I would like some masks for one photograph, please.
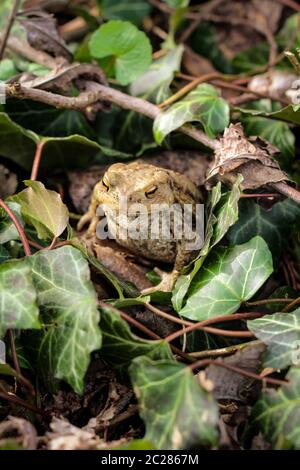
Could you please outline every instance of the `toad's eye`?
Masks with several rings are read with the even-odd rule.
[[[109,185],[108,181],[103,178],[102,183],[104,187],[106,190],[107,191],[109,191]]]
[[[151,198],[154,196],[158,188],[157,186],[154,186],[150,188],[145,192],[146,197],[150,199]]]

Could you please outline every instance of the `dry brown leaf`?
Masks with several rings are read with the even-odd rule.
[[[10,416],[0,424],[0,445],[6,443],[4,442],[14,440],[23,448],[29,450],[36,450],[37,446],[37,434],[36,430],[32,424],[28,421],[24,419]]]
[[[279,163],[272,157],[278,153],[278,149],[270,143],[258,137],[254,137],[246,138],[241,123],[231,124],[224,132],[224,136],[220,141],[220,145],[215,154],[215,161],[212,168],[209,170],[207,179],[210,186],[216,177],[222,181],[232,184],[235,180],[238,174],[242,175],[244,179],[241,185],[242,189],[253,189],[276,182],[287,181],[288,177],[280,168]]]
[[[290,94],[290,90],[297,77],[298,76],[290,72],[278,70],[271,70],[266,73],[254,76],[251,80],[248,85],[249,90],[263,94],[268,95],[274,99],[291,98]]]
[[[99,437],[91,430],[87,431],[79,428],[73,425],[65,419],[54,418],[50,425],[51,431],[46,434],[48,440],[47,445],[48,450],[96,450],[101,445],[101,441]]]
[[[73,56],[68,49],[66,44],[58,32],[56,19],[52,15],[45,12],[45,11],[36,9],[27,11],[22,15],[27,18],[23,20],[19,20],[22,25],[27,31],[27,40],[32,47],[38,50],[46,52],[56,57],[62,57],[71,62]]]

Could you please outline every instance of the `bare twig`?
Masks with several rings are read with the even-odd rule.
[[[5,393],[0,391],[0,399],[5,400],[19,406],[44,416],[49,416],[48,413],[47,413],[39,408],[38,408],[30,403],[28,403],[25,401],[14,395],[9,393]]]
[[[289,7],[294,10],[298,12],[300,12],[300,6],[296,1],[292,0],[274,0],[277,1],[279,3],[283,4],[285,6]]]
[[[236,352],[241,350],[250,345],[252,346],[255,344],[262,344],[262,341],[256,340],[257,341],[253,341],[239,344],[235,345],[231,345],[227,347],[216,349],[206,350],[190,353],[191,356],[198,359],[213,357],[227,356],[236,353]]]
[[[13,6],[7,22],[7,25],[4,33],[3,36],[0,48],[0,61],[2,60],[10,33],[14,23],[21,1],[22,0],[14,0]]]
[[[227,369],[233,372],[261,381],[275,385],[285,385],[289,382],[281,380],[270,378],[263,377],[253,372],[237,367],[219,360],[207,359],[198,361],[190,366],[187,366],[193,370],[210,365],[219,366]]]
[[[91,91],[82,93],[77,97],[68,97],[48,92],[43,90],[30,88],[22,85],[18,83],[6,84],[5,89],[8,96],[23,99],[29,99],[51,105],[59,108],[72,109],[83,109],[92,104],[100,100],[109,101],[125,109],[131,110],[144,115],[154,120],[160,114],[160,109],[155,105],[145,100],[128,95],[117,90],[97,83],[92,83],[90,87]],[[219,140],[210,138],[202,131],[190,125],[185,125],[177,130],[189,136],[203,145],[213,150],[217,150],[220,146]],[[270,186],[280,193],[292,199],[300,205],[300,192],[285,183],[280,182],[278,183],[270,183]]]
[[[43,141],[39,141],[36,146],[36,151],[32,168],[31,177],[30,179],[34,181],[37,179],[38,172],[41,160],[43,150],[45,143],[45,141],[41,140]]]
[[[155,105],[142,99],[131,96],[114,89],[94,82],[94,89],[88,92],[83,92],[77,97],[68,97],[48,92],[43,90],[26,87],[18,83],[6,85],[7,96],[22,99],[29,99],[47,104],[58,108],[73,109],[83,109],[100,100],[109,101],[125,109],[131,110],[144,115],[152,119],[156,118],[160,112],[159,108]],[[209,138],[204,132],[189,125],[184,125],[178,130],[191,137],[209,148],[214,149],[218,148],[219,144],[218,140]]]

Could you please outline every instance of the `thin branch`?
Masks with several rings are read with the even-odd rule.
[[[48,92],[43,90],[25,87],[19,83],[8,84],[4,87],[8,96],[21,99],[29,99],[60,108],[71,109],[83,109],[92,104],[100,100],[109,101],[125,109],[134,111],[155,120],[161,110],[155,105],[142,99],[130,96],[115,89],[96,83],[90,83],[91,91],[82,93],[79,97],[68,97]],[[177,130],[189,136],[212,150],[216,150],[220,147],[220,143],[218,139],[211,139],[202,131],[190,125],[185,125]],[[268,184],[280,193],[292,199],[300,205],[300,192],[285,183],[280,182]]]
[[[159,340],[163,341],[163,338],[162,338],[158,335],[149,329],[141,323],[134,319],[132,317],[121,310],[116,308],[111,305],[99,300],[98,304],[101,308],[110,309],[117,313],[118,314],[126,321],[130,324],[138,329],[143,332],[152,339],[155,340]],[[183,358],[189,362],[193,362],[193,358],[187,354],[184,353],[179,349],[171,345],[171,347],[172,351]]]
[[[267,299],[263,299],[255,301],[249,302],[245,302],[245,304],[244,305],[248,307],[264,305],[274,303],[281,303],[286,302],[288,303],[293,301],[295,299],[287,298],[271,298]]]
[[[14,367],[18,375],[21,375],[21,369],[19,363],[18,357],[16,351],[16,347],[15,343],[14,332],[11,330],[8,331],[10,341],[11,351]]]
[[[252,332],[246,331],[224,330],[215,328],[207,327],[209,325],[222,322],[231,321],[242,320],[252,318],[259,318],[264,315],[258,312],[250,312],[248,313],[238,313],[227,315],[220,316],[202,321],[200,322],[194,323],[187,327],[182,330],[177,331],[168,336],[165,340],[170,343],[179,337],[183,335],[198,329],[211,333],[225,336],[238,337],[253,337]]]
[[[290,8],[298,12],[300,12],[300,6],[296,1],[292,0],[274,0],[281,4]]]
[[[288,312],[292,309],[297,305],[300,303],[300,297],[297,298],[292,300],[292,302],[287,305],[283,310],[283,312]]]
[[[33,163],[31,175],[31,180],[34,181],[37,179],[38,173],[39,168],[42,156],[43,149],[46,141],[42,140],[38,142],[36,146],[36,151]]]
[[[10,218],[14,224],[19,234],[24,250],[26,256],[30,256],[31,254],[30,246],[28,241],[24,230],[16,216],[14,214],[4,201],[0,198],[0,205]]]
[[[0,62],[3,58],[8,39],[16,17],[18,10],[20,6],[21,0],[14,0],[13,6],[10,14],[8,19],[6,28],[2,38],[2,42],[0,48]]]
[[[20,99],[28,99],[44,103],[58,108],[73,109],[83,109],[100,100],[109,101],[119,106],[124,109],[131,110],[144,115],[154,120],[160,113],[158,106],[139,98],[133,97],[117,90],[94,82],[93,90],[82,93],[77,97],[68,97],[38,89],[31,88],[24,86],[19,83],[6,84],[6,90],[7,96]],[[216,139],[210,139],[204,132],[189,125],[183,125],[179,131],[191,137],[209,148],[216,150],[219,146],[219,141]]]
[[[239,344],[235,345],[231,345],[227,347],[221,348],[216,349],[206,350],[190,353],[191,356],[198,359],[213,357],[227,356],[236,353],[236,352],[241,350],[250,345],[253,346],[253,344],[263,344],[262,341],[256,340],[257,341],[253,341]]]
[[[19,406],[44,416],[49,416],[48,413],[39,408],[38,408],[31,404],[10,393],[5,393],[0,391],[0,399],[5,400]]]
[[[240,368],[218,360],[209,359],[206,359],[195,362],[197,363],[187,366],[193,370],[209,365],[219,366],[227,369],[233,372],[261,381],[275,385],[285,385],[289,382],[281,380],[270,378],[263,377],[253,372]]]

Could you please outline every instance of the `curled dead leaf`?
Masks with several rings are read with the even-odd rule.
[[[66,44],[58,32],[56,19],[51,15],[42,10],[35,9],[23,12],[22,16],[26,19],[19,19],[20,22],[27,32],[27,40],[32,47],[38,50],[46,52],[56,57],[63,57],[68,61],[72,61],[72,54],[68,49]]]
[[[207,179],[209,187],[213,183],[216,178],[226,183],[232,184],[235,181],[238,174],[242,175],[244,179],[241,185],[242,189],[253,189],[270,184],[288,180],[288,176],[280,168],[278,163],[273,156],[279,153],[278,149],[270,143],[258,137],[253,137],[247,138],[244,133],[242,125],[238,123],[232,124],[224,131],[224,136],[220,140],[220,144],[215,153],[215,161],[208,173]]]
[[[254,76],[251,80],[248,85],[248,89],[252,91],[267,95],[276,100],[278,99],[287,98],[292,99],[291,88],[293,84],[297,79],[297,75],[293,74],[293,73],[281,70],[271,70],[266,73]]]

